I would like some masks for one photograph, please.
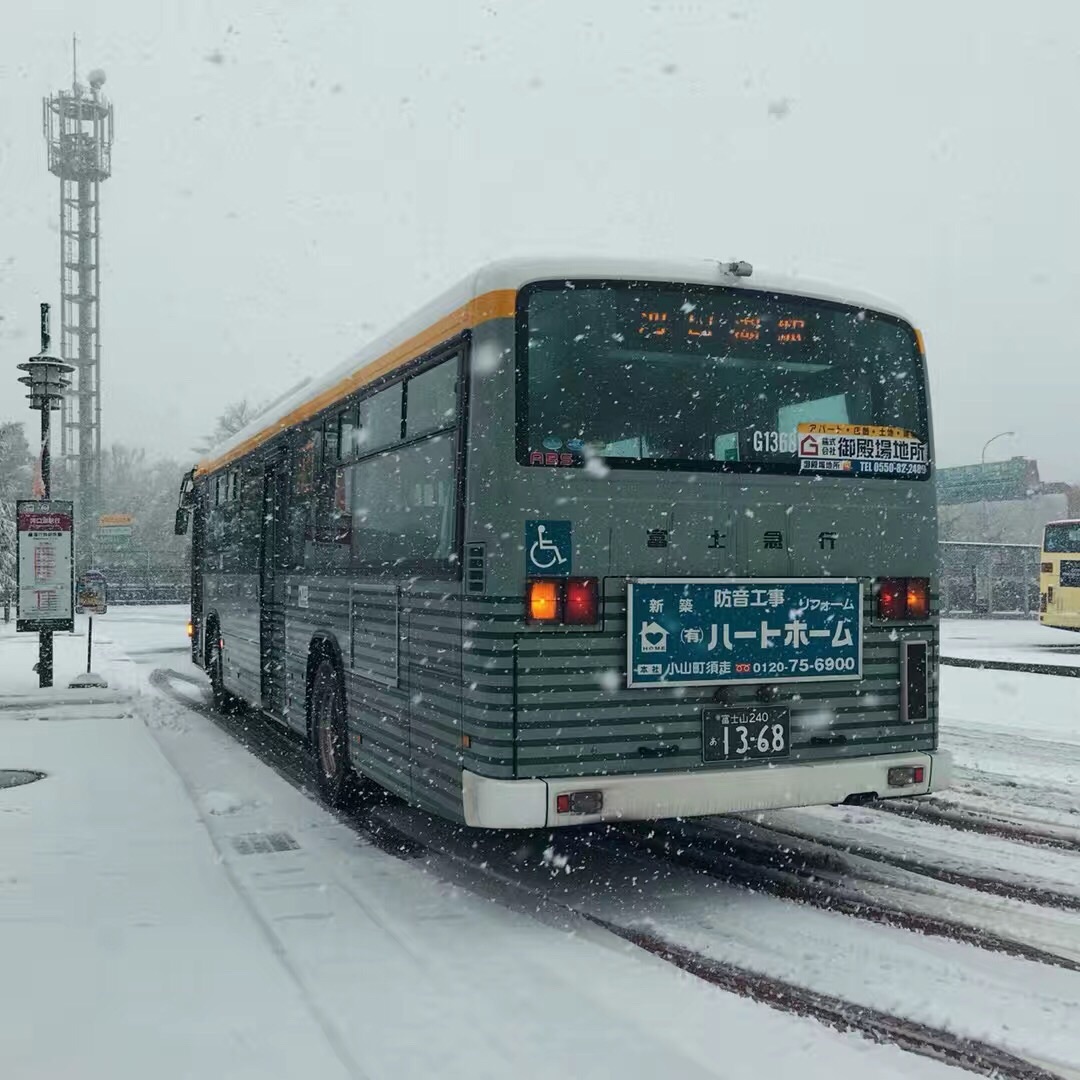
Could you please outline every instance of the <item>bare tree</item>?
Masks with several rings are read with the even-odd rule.
[[[0,424],[0,597],[14,593],[16,578],[16,534],[15,505],[17,498],[31,498],[31,455],[22,423],[9,422]]]
[[[263,406],[251,402],[245,397],[227,405],[217,419],[213,432],[193,448],[194,452],[204,455],[215,446],[225,441],[251,423],[263,410]]]

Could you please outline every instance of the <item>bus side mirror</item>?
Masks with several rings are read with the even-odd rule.
[[[190,515],[190,511],[186,508],[178,508],[176,512],[174,531],[177,536],[186,535],[188,531]]]

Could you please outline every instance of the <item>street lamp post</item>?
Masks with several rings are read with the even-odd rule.
[[[73,366],[48,355],[50,344],[49,305],[43,302],[40,306],[40,327],[41,347],[39,353],[17,367],[27,373],[19,378],[19,382],[29,387],[30,408],[41,411],[41,472],[44,500],[50,500],[51,493],[50,419],[51,411],[60,409],[64,393],[69,383]],[[39,658],[38,671],[40,687],[50,687],[52,683],[53,655],[53,630],[40,630],[39,635]]]
[[[1011,437],[1017,434],[1013,431],[1003,431],[991,437],[983,446],[981,456],[981,463],[986,464],[986,452],[988,447],[996,440],[1003,437]]]
[[[990,520],[988,499],[981,499],[984,541],[988,541],[990,536]],[[981,464],[986,465],[986,451],[992,443],[1001,438],[1015,436],[1015,431],[1004,431],[996,434],[986,441],[981,451]],[[992,603],[993,581],[992,576],[988,574],[987,583],[987,611],[992,610]],[[975,578],[976,606],[978,603],[978,576],[977,571],[973,571]]]

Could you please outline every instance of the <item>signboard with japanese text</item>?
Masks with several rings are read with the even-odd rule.
[[[862,586],[856,579],[671,579],[643,578],[628,582],[627,607],[627,686],[633,687],[803,681],[854,680],[862,677]]]
[[[951,467],[937,470],[937,495],[939,504],[965,504],[984,501],[1014,501],[1028,498],[1040,492],[1041,486],[1036,461],[1021,457],[975,465]]]
[[[98,521],[98,539],[107,543],[125,541],[129,541],[132,535],[134,520],[133,515],[125,513],[100,514]]]
[[[76,595],[76,605],[77,613],[84,613],[102,615],[107,612],[107,583],[104,574],[98,571],[89,570],[81,574],[78,580]]]
[[[825,423],[799,423],[797,430],[797,447],[800,471],[839,473],[862,475],[873,473],[892,476],[923,477],[929,474],[928,450],[925,443],[905,429],[881,426]]]
[[[18,500],[17,505],[17,550],[18,598],[17,631],[73,630],[73,504],[69,501]]]

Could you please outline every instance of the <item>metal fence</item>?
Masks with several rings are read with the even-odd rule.
[[[187,602],[190,596],[190,565],[187,553],[156,552],[135,550],[109,553],[99,560],[97,567],[106,577],[109,605],[143,605]]]
[[[1007,617],[1035,616],[1039,608],[1039,569],[1040,549],[1038,545],[942,541],[939,545],[940,607],[943,615],[973,615]]]

